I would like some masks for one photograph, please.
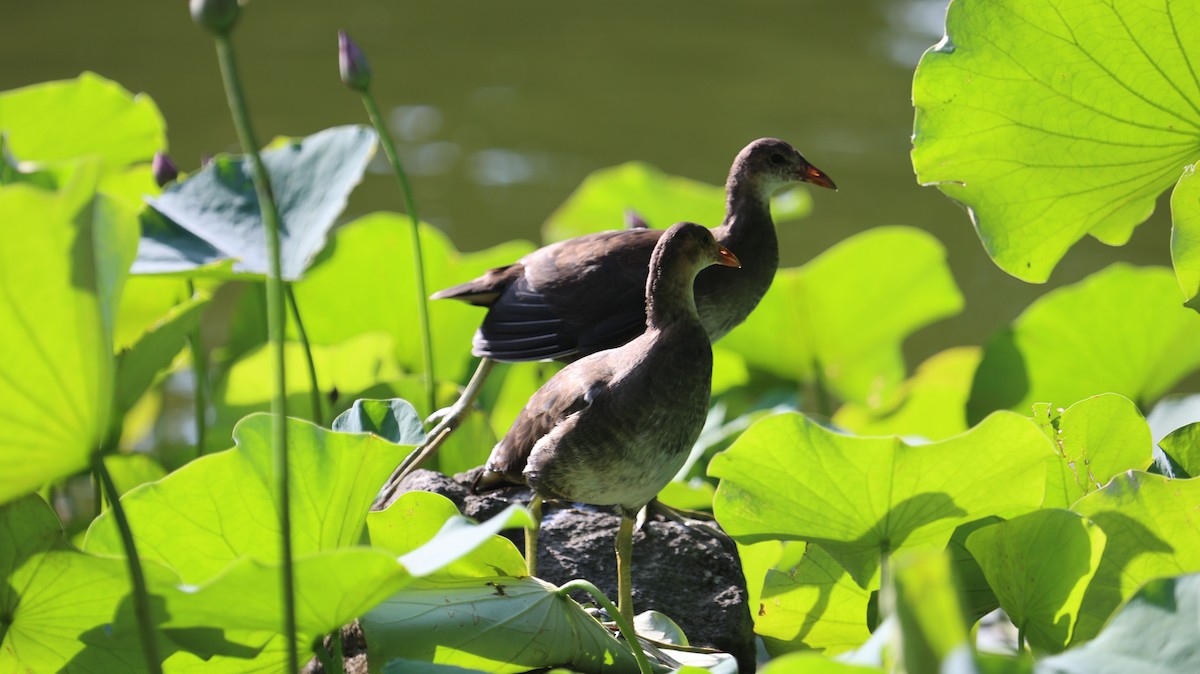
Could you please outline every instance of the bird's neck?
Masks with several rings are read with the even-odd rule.
[[[662,273],[661,267],[657,274],[652,272],[647,283],[647,327],[659,331],[670,329],[676,326],[700,323],[693,292],[694,273]]]
[[[726,211],[723,223],[714,232],[720,242],[740,257],[747,255],[764,246],[775,249],[777,245],[774,226],[770,210],[770,198],[773,190],[734,174],[729,177],[727,184]]]

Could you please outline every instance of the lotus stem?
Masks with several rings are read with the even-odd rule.
[[[279,234],[279,215],[265,167],[259,154],[237,71],[233,48],[228,32],[214,34],[219,64],[227,98],[242,149],[248,158],[266,232],[269,255],[269,271],[266,282],[266,297],[268,337],[271,344],[274,368],[275,390],[271,403],[275,497],[280,524],[280,542],[282,566],[283,623],[281,631],[288,646],[288,672],[300,670],[295,645],[297,641],[294,575],[291,541],[290,494],[288,468],[286,409],[286,379],[284,349],[284,330],[286,319],[286,303],[281,271],[281,256]]]
[[[615,622],[621,634],[629,645],[631,649],[638,666],[640,674],[652,674],[651,665],[641,646],[635,631],[631,622],[621,615],[616,606],[592,583],[583,579],[577,579],[568,582],[560,587],[557,593],[565,598],[570,592],[579,591],[586,592],[594,598]]]
[[[196,445],[196,458],[204,455],[206,441],[208,366],[207,355],[204,350],[201,335],[201,330],[199,326],[187,337],[192,360],[194,383],[194,406]],[[194,297],[196,293],[193,280],[189,278],[186,282],[186,287],[189,298]]]
[[[436,410],[435,385],[435,378],[432,349],[431,329],[429,319],[422,250],[420,238],[420,224],[416,205],[408,179],[399,158],[390,134],[383,122],[375,101],[368,89],[364,87],[360,92],[366,110],[372,124],[376,130],[388,160],[397,178],[404,199],[406,211],[410,218],[418,317],[420,329],[427,410],[431,413]]]
[[[310,344],[291,283],[285,283],[288,304],[291,309],[293,319],[296,325],[298,334],[305,354],[310,386],[310,397],[312,409],[312,419],[318,425],[324,425],[324,415],[322,401],[322,393],[319,387],[315,364]]]
[[[106,495],[118,528],[127,559],[133,592],[134,611],[140,640],[147,670],[152,674],[161,674],[162,670],[158,652],[155,630],[151,614],[149,597],[142,568],[131,529],[119,499],[119,494],[103,460],[103,452],[97,452],[93,458],[93,472]]]

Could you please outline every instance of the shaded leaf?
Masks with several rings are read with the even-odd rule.
[[[135,273],[157,273],[186,271],[225,259],[234,259],[233,272],[266,275],[269,266],[265,229],[248,162],[243,156],[219,155],[185,181],[169,184],[160,196],[148,200],[152,207],[170,221],[165,232],[150,228],[143,236],[154,238],[161,234],[160,245],[168,242],[181,245],[179,259],[172,263],[159,258],[140,257],[134,268]],[[286,280],[299,279],[324,244],[329,231],[346,204],[349,193],[361,179],[376,142],[375,131],[363,126],[346,126],[327,129],[307,137],[278,143],[260,154],[268,172],[280,219],[281,273]],[[209,245],[218,255],[198,258],[199,247],[193,240],[171,227],[171,223]]]
[[[1200,343],[1194,338],[1200,331],[1200,316],[1180,305],[1179,289],[1168,269],[1114,264],[1078,283],[1049,292],[1030,305],[1007,329],[994,333],[985,346],[983,358],[977,370],[968,406],[968,420],[974,422],[996,409],[1010,409],[1027,413],[1034,402],[1056,401],[1061,405],[1105,392],[1119,393],[1145,408],[1200,365]]]
[[[502,577],[439,581],[436,585],[411,586],[396,594],[361,618],[371,662],[385,662],[394,658],[405,658],[508,674],[544,667],[565,666],[584,673],[637,671],[631,652],[569,597],[559,595],[555,587],[535,578]]]
[[[780,270],[770,290],[750,317],[719,344],[741,355],[749,365],[791,380],[812,381],[816,366],[830,389],[844,400],[858,402],[873,410],[890,402],[906,373],[900,346],[905,338],[920,327],[960,312],[963,301],[945,262],[945,250],[935,238],[920,230],[904,227],[881,227],[849,237],[802,267]]]
[[[988,254],[1008,273],[1028,281],[1043,282],[1070,246],[1088,233],[1109,244],[1123,244],[1153,210],[1156,197],[1178,179],[1184,167],[1200,158],[1196,132],[1200,125],[1200,95],[1191,65],[1200,62],[1200,17],[1186,2],[1108,2],[1104,0],[1056,0],[1038,3],[955,0],[948,9],[945,40],[924,54],[914,78],[913,99],[917,111],[912,159],[920,182],[933,185],[968,208]]]
[[[187,337],[198,327],[202,314],[212,297],[203,292],[176,305],[144,334],[131,348],[118,354],[116,366],[116,389],[115,412],[123,416],[157,380],[161,372],[169,367],[176,356],[185,346]]]
[[[1200,421],[1177,429],[1160,442],[1161,452],[1164,462],[1170,464],[1170,472],[1150,470],[1176,478],[1190,478],[1200,475]],[[1156,456],[1155,467],[1159,466],[1159,460]]]
[[[1030,646],[1040,652],[1059,652],[1068,644],[1084,593],[1100,562],[1105,542],[1104,532],[1077,514],[1065,510],[1045,509],[979,529],[968,538],[967,547],[978,561],[1006,613],[1025,636]]]
[[[332,423],[332,429],[337,432],[352,433],[372,433],[394,444],[407,445],[418,445],[426,439],[423,422],[411,404],[402,399],[376,400],[360,400],[355,401],[349,409],[338,416]]]
[[[628,210],[634,210],[643,221],[664,229],[679,221],[697,222],[713,228],[722,223],[725,207],[725,187],[664,173],[653,166],[640,162],[629,162],[621,165],[593,171],[561,206],[553,212],[541,228],[544,242],[552,242],[600,231],[622,229]],[[805,216],[811,209],[811,198],[805,189],[797,188],[772,201],[772,214],[780,223]]]
[[[798,564],[786,569],[768,570],[757,610],[752,609],[756,633],[763,637],[769,652],[776,655],[795,650],[814,650],[830,654],[838,654],[860,646],[870,635],[867,622],[868,605],[871,593],[861,588],[832,557],[818,546],[809,544]]]
[[[1072,641],[1076,643],[1092,638],[1117,607],[1136,592],[1143,583],[1153,579],[1200,571],[1200,548],[1195,543],[1200,537],[1200,480],[1169,480],[1160,476],[1131,471],[1114,478],[1107,486],[1079,500],[1070,509],[1089,519],[1103,531],[1107,538],[1106,546],[1094,578],[1087,589]]]
[[[1200,621],[1200,575],[1192,575],[1156,580],[1146,584],[1113,619],[1094,640],[1068,652],[1040,661],[1035,669],[1036,674],[1187,674],[1200,670],[1200,649],[1196,648],[1196,629]]]
[[[1031,420],[1010,413],[993,415],[971,431],[938,443],[910,447],[896,438],[861,438],[836,434],[797,414],[781,414],[758,421],[729,449],[713,458],[709,474],[721,478],[713,509],[723,528],[742,543],[769,539],[804,540],[820,544],[865,588],[878,570],[880,555],[915,549],[943,549],[958,525],[990,515],[1014,515],[1039,507],[1044,497],[1047,462],[1053,459],[1051,443]],[[1004,490],[990,488],[995,484],[1005,484]]]

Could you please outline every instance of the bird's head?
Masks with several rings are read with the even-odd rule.
[[[731,183],[745,184],[756,193],[767,199],[780,188],[799,183],[808,183],[836,190],[836,185],[826,174],[807,161],[796,149],[786,142],[775,138],[761,138],[747,145],[737,156],[732,166],[730,177]]]

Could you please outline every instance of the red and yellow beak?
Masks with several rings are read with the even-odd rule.
[[[742,266],[739,260],[733,253],[723,246],[719,246],[718,249],[716,264],[729,267],[739,268]]]

